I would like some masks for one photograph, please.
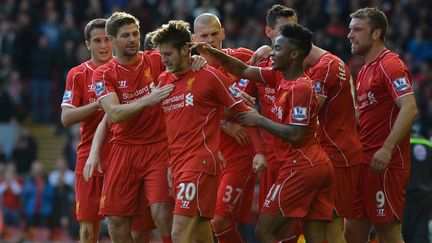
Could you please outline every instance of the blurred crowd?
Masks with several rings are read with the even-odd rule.
[[[350,47],[346,36],[348,32],[349,14],[359,8],[367,6],[377,6],[385,12],[390,22],[386,40],[386,46],[399,54],[408,65],[414,77],[414,84],[420,115],[414,127],[425,137],[430,138],[432,134],[432,32],[428,26],[432,26],[432,1],[424,0],[289,0],[282,1],[266,0],[234,0],[230,1],[212,0],[34,0],[0,0],[0,124],[13,124],[19,127],[20,135],[10,156],[5,156],[0,143],[0,205],[3,210],[5,224],[20,225],[24,218],[27,225],[51,225],[58,226],[70,224],[73,214],[71,207],[73,200],[73,171],[76,146],[79,140],[79,133],[62,129],[59,122],[60,104],[65,85],[65,79],[69,69],[89,59],[89,53],[84,43],[83,28],[89,20],[101,17],[108,17],[113,11],[126,11],[140,19],[142,36],[171,19],[182,19],[192,23],[194,18],[204,12],[210,12],[220,17],[226,34],[223,47],[245,47],[253,50],[264,44],[270,44],[264,33],[266,9],[277,3],[294,8],[299,16],[299,22],[312,30],[317,45],[336,54],[349,64],[354,78],[363,62],[359,57],[353,57],[350,53]],[[40,124],[55,124],[58,128],[55,132],[68,134],[69,142],[65,148],[64,157],[58,159],[56,169],[48,174],[36,159],[37,144],[25,126]]]

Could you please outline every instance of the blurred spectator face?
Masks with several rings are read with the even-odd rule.
[[[11,179],[10,180],[15,178],[16,176],[16,167],[14,163],[8,163],[6,166],[5,171],[5,175],[7,179]]]
[[[31,169],[30,175],[31,174],[33,178],[42,177],[44,176],[44,169],[42,163],[41,163],[37,161],[36,161],[32,164]]]
[[[0,161],[0,181],[4,179],[5,174],[6,166],[4,162],[5,161]]]
[[[381,31],[379,30],[372,31],[370,24],[368,19],[353,18],[350,23],[349,26],[350,31],[347,37],[351,44],[351,53],[357,55],[365,55],[369,51],[372,46],[374,41],[378,41],[380,38]]]
[[[218,21],[214,20],[210,24],[206,24],[201,22],[194,25],[194,30],[195,34],[192,37],[194,41],[200,42],[204,42],[210,45],[215,48],[220,49],[222,48],[222,41],[224,40],[225,36],[225,32],[223,28],[219,25]]]
[[[63,158],[59,158],[58,160],[57,158],[56,164],[57,170],[61,172],[63,172],[67,171],[68,167],[67,169],[67,163],[65,159]]]
[[[86,41],[86,44],[88,49],[91,53],[91,55],[94,60],[95,61],[99,63],[104,63],[108,61],[112,56],[112,53],[113,45],[111,41],[106,34],[105,29],[101,28],[94,28],[90,33],[90,41]]]
[[[140,34],[138,25],[134,24],[129,24],[123,26],[118,29],[117,36],[111,38],[116,49],[116,53],[118,54],[122,54],[127,57],[130,57],[136,55],[139,49],[140,45]]]
[[[40,36],[38,40],[38,44],[39,48],[43,49],[47,48],[48,44],[48,38],[46,36],[42,35],[43,36]]]
[[[272,43],[274,43],[277,36],[279,35],[280,31],[280,27],[284,25],[291,24],[297,24],[297,17],[293,16],[294,17],[281,17],[277,18],[274,28],[270,28],[269,26],[266,26],[265,30],[267,37],[269,37],[270,38]]]

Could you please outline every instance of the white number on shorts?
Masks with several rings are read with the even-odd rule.
[[[274,201],[276,197],[281,186],[280,184],[277,185],[273,184],[269,191],[269,192],[267,196],[267,197],[270,201]]]
[[[182,182],[182,183],[179,184],[178,188],[179,190],[177,195],[177,199],[179,200],[183,200],[184,197],[189,201],[193,199],[194,199],[196,192],[196,188],[194,183],[188,183],[186,184]]]
[[[229,185],[227,185],[226,188],[225,196],[223,198],[223,202],[230,202],[232,197],[233,187]],[[236,204],[241,194],[242,190],[241,188],[236,188],[237,195],[236,195],[232,204]]]
[[[383,191],[378,191],[376,194],[377,209],[378,208],[382,208],[384,206],[385,202],[385,197]]]

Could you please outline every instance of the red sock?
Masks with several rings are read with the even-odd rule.
[[[237,229],[237,225],[235,223],[233,226],[221,232],[217,233],[215,233],[216,238],[219,243],[241,243],[243,242],[239,233]]]
[[[168,236],[162,236],[162,242],[165,243],[173,243],[172,240],[171,236],[170,235]]]

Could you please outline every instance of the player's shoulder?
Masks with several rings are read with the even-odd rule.
[[[292,81],[292,85],[293,89],[300,90],[298,89],[303,89],[308,90],[312,89],[312,81],[309,76],[305,75],[303,75],[297,78],[297,79]]]
[[[78,75],[87,71],[88,67],[86,65],[87,62],[83,62],[85,63],[82,63],[74,67],[69,70],[69,74],[67,75],[71,75],[73,76]]]
[[[223,50],[229,55],[237,58],[243,61],[248,61],[253,54],[254,52],[246,48],[241,47],[233,49],[231,48],[227,48]]]
[[[386,71],[391,71],[395,70],[406,69],[406,64],[403,62],[398,54],[387,50],[386,52],[382,54],[383,56],[379,59],[378,63],[382,69],[383,69]]]
[[[144,57],[144,59],[148,61],[155,60],[161,61],[161,56],[159,51],[157,50],[148,50],[144,51],[140,51],[139,54],[140,55]]]

